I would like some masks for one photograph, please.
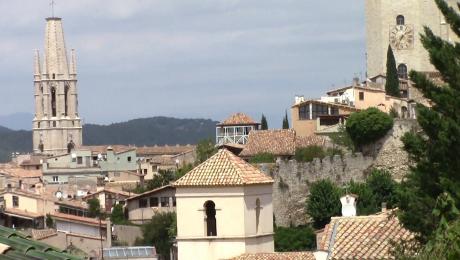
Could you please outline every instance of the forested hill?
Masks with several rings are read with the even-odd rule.
[[[194,144],[200,140],[207,138],[214,138],[215,134],[215,127],[218,122],[207,119],[181,119],[166,117],[153,117],[130,120],[126,122],[116,123],[108,125],[86,124],[83,128],[83,141],[85,145],[121,144],[142,146],[159,144],[157,145]],[[9,161],[12,152],[21,152],[19,153],[31,152],[32,148],[32,132],[23,130],[17,131],[0,126],[0,162],[4,162]]]

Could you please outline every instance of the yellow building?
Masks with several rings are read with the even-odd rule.
[[[274,251],[273,230],[273,220],[272,189],[273,179],[267,176],[259,170],[225,149],[221,149],[213,156],[175,182],[177,207],[177,242],[179,259],[198,259],[202,260],[221,259],[227,259],[247,253],[257,253],[262,252],[269,253]]]

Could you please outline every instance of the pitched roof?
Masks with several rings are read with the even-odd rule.
[[[54,212],[50,214],[54,218],[67,221],[73,222],[90,225],[93,226],[99,226],[99,220],[95,218],[91,218],[87,217],[73,215],[61,213],[59,212]],[[104,228],[106,224],[106,221],[102,220],[101,223],[101,227]]]
[[[66,253],[59,249],[43,243],[37,241],[31,240],[25,235],[10,228],[0,226],[0,241],[1,247],[3,251],[0,254],[0,258],[5,259],[67,259],[71,260],[76,259],[83,259],[82,257],[74,256],[70,254]]]
[[[151,195],[166,189],[173,189],[175,188],[171,185],[166,185],[161,187],[136,195],[128,198],[125,200],[131,200]]]
[[[32,229],[31,232],[32,238],[36,240],[41,240],[52,236],[57,235],[57,231],[54,229]]]
[[[113,189],[108,187],[104,187],[104,188],[98,191],[88,194],[87,195],[83,197],[83,199],[91,197],[102,192],[107,193],[118,194],[123,196],[128,197],[132,194],[129,192]]]
[[[247,115],[243,113],[235,113],[217,125],[220,125],[218,126],[227,125],[250,125],[259,124],[259,123],[254,121],[252,118]]]
[[[232,258],[231,260],[315,260],[315,255],[311,252],[276,252],[274,253],[260,253],[244,254],[240,256]]]
[[[246,146],[240,154],[240,156],[253,156],[259,153],[269,153],[275,155],[293,155],[295,152],[295,142],[296,134],[294,130],[288,129],[280,129],[276,130],[264,130],[250,131],[248,138],[248,142]]]
[[[28,170],[21,168],[14,167],[10,168],[6,168],[0,169],[0,173],[4,173],[6,175],[13,176],[11,177],[27,178],[42,177],[43,175],[41,170]]]
[[[397,241],[400,239],[407,240],[413,238],[413,234],[409,231],[403,228],[394,214],[390,214],[395,211],[388,211],[383,213],[369,216],[345,217],[333,217],[330,223],[325,227],[324,232],[318,245],[320,250],[324,250],[329,252],[329,259],[384,259],[393,258],[390,254],[390,242],[393,240]]]
[[[138,156],[144,156],[165,155],[175,155],[190,152],[194,150],[196,146],[194,145],[172,145],[174,146],[168,145],[160,146],[154,145],[156,146],[150,146],[138,147],[136,148],[136,152]]]
[[[258,184],[269,184],[273,183],[273,179],[266,175],[258,169],[238,157],[226,149],[220,149],[216,154],[190,171],[174,183],[174,186],[178,187],[189,186],[236,186]]]
[[[249,132],[248,142],[242,151],[238,156],[246,157],[250,157],[260,153],[269,153],[278,156],[293,156],[297,148],[301,148],[313,145],[323,146],[327,142],[324,137],[315,135],[304,137],[297,136],[295,130],[291,129],[278,129],[276,130],[257,130]]]

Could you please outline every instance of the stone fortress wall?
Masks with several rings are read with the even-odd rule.
[[[393,128],[389,131],[385,137],[373,144],[363,148],[364,153],[369,155],[364,156],[362,153],[346,154],[342,157],[338,155],[331,157],[327,157],[321,160],[317,158],[311,162],[305,163],[299,163],[294,160],[284,161],[280,161],[270,164],[258,164],[259,168],[267,174],[273,177],[275,181],[273,188],[273,202],[275,222],[278,226],[294,226],[306,224],[308,220],[305,213],[305,205],[306,199],[309,193],[309,184],[322,179],[329,179],[338,184],[343,184],[351,180],[360,181],[364,181],[367,176],[374,167],[388,170],[392,173],[396,180],[400,180],[409,169],[410,162],[407,154],[403,149],[403,145],[400,139],[407,131],[415,131],[418,129],[416,120],[396,119]]]

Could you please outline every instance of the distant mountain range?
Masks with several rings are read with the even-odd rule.
[[[215,127],[218,122],[208,119],[181,119],[166,117],[154,117],[137,119],[124,122],[107,125],[87,124],[83,126],[83,144],[88,145],[119,144],[140,146],[147,145],[160,145],[191,144],[195,144],[200,140],[207,138],[214,138],[215,134]],[[0,162],[6,162],[10,160],[12,152],[26,153],[32,151],[32,135],[31,131],[19,130],[12,130],[6,127],[0,126]]]

